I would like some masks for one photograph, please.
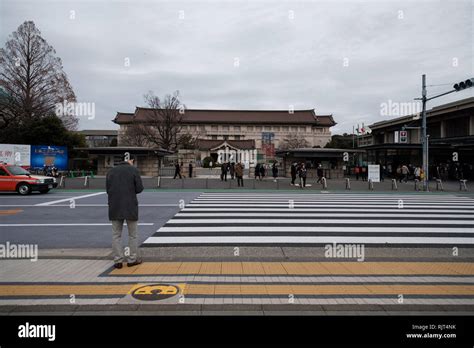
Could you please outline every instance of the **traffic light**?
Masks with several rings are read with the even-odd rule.
[[[466,80],[455,84],[453,87],[456,91],[459,91],[464,89],[469,88],[473,86],[474,78],[473,78]]]
[[[408,134],[406,130],[402,130],[402,132],[401,130],[399,134],[400,136],[400,143],[407,143],[408,141]]]

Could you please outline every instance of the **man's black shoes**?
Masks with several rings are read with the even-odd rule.
[[[114,268],[119,269],[121,269],[123,267],[122,263],[115,263],[114,266]]]
[[[142,260],[138,260],[136,261],[131,263],[127,263],[127,266],[130,267],[136,266],[142,264],[143,261]]]

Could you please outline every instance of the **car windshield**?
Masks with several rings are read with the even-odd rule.
[[[8,166],[7,168],[9,172],[13,175],[30,175],[30,173],[26,170],[19,166]]]

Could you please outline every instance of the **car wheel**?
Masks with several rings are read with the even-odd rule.
[[[43,189],[39,191],[41,194],[45,194],[49,192],[51,190],[47,189]]]
[[[31,193],[31,187],[26,183],[20,183],[17,188],[17,192],[21,195],[29,195],[27,194]]]

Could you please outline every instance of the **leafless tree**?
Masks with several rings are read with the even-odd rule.
[[[309,145],[308,141],[304,138],[303,138],[296,133],[292,133],[287,136],[287,137],[283,139],[280,145],[281,150],[282,149],[291,149],[309,147]]]
[[[134,122],[128,125],[124,133],[121,137],[121,145],[135,146],[142,147],[148,146],[147,140],[144,134],[143,125]]]
[[[182,131],[182,124],[185,111],[185,106],[180,102],[178,90],[171,95],[167,95],[162,99],[150,92],[144,96],[146,102],[149,108],[146,118],[139,124],[134,124],[143,135],[148,143],[169,150],[176,150],[180,141],[180,135]]]
[[[37,118],[41,118],[55,112],[55,105],[59,103],[76,101],[76,97],[64,71],[60,58],[56,57],[54,48],[48,44],[32,21],[25,21],[16,31],[12,33],[4,48],[0,49],[0,84],[4,97],[0,99],[0,129],[5,129],[11,124],[22,125]],[[58,115],[69,130],[77,129],[78,120],[76,116],[69,114]]]

